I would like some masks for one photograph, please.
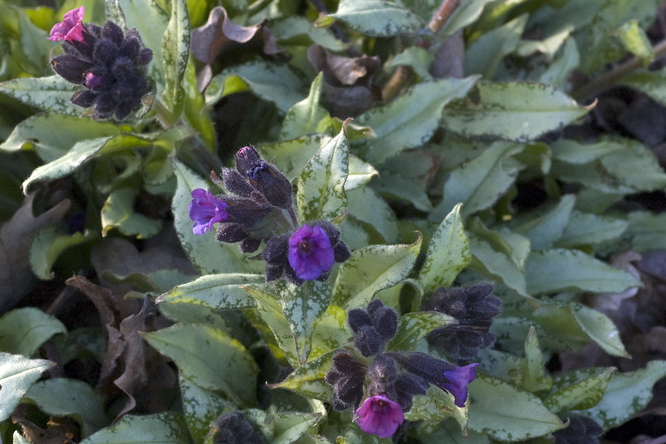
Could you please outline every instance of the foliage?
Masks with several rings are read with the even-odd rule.
[[[252,439],[275,444],[382,443],[350,409],[337,411],[340,392],[354,384],[329,377],[345,356],[372,374],[371,354],[358,353],[362,328],[348,320],[378,299],[399,316],[391,335],[376,346],[398,364],[424,354],[457,369],[479,362],[466,403],[435,383],[414,389],[402,407],[366,381],[357,387],[359,397],[391,405],[391,417],[407,420],[393,436],[403,442],[553,442],[572,415],[592,419],[606,432],[645,412],[657,382],[666,375],[666,352],[645,359],[628,332],[660,333],[664,311],[628,319],[620,307],[662,291],[663,265],[666,174],[656,153],[666,136],[642,121],[641,108],[609,112],[627,94],[664,116],[664,71],[654,62],[666,49],[650,27],[662,12],[658,0],[443,0],[336,0],[328,1],[270,0],[71,0],[50,2],[0,1],[0,305],[0,442],[34,442],[35,436],[63,437],[79,443],[215,443],[228,430],[253,430]],[[294,190],[285,206],[266,200],[277,237],[292,234],[285,226],[321,220],[317,236],[337,230],[351,253],[311,279],[267,279],[269,235],[256,237],[259,251],[245,252],[214,233],[194,234],[191,205],[194,190],[221,186],[232,207],[245,198],[222,175],[235,170],[234,155],[249,143]],[[152,51],[152,60],[136,50],[137,76],[146,74],[149,93],[133,101],[132,112],[99,113],[99,103],[86,110],[76,98],[98,86],[78,71],[79,85],[55,74],[52,68],[77,52],[46,37],[69,10],[85,6],[84,24],[116,23],[127,41],[138,41]],[[434,296],[491,283],[502,304],[501,314],[482,316],[468,306],[454,314],[427,304]],[[449,334],[468,339],[476,327],[495,340],[469,361],[436,345],[434,338]],[[267,193],[246,170],[239,176],[255,187],[246,192],[265,204]],[[101,49],[94,49],[95,66],[108,64]],[[633,366],[621,360],[635,353]],[[661,201],[648,204],[658,191]]]

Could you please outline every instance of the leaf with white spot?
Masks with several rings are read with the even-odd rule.
[[[39,359],[33,360],[27,358],[21,355],[13,355],[8,353],[0,352],[0,385],[2,393],[0,397],[0,422],[7,420],[12,414],[24,395],[30,388],[41,376],[43,372],[56,365],[54,362]]]

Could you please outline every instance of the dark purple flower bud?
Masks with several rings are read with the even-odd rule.
[[[421,378],[410,373],[406,373],[399,376],[394,385],[394,389],[396,394],[395,400],[400,404],[404,411],[409,411],[411,408],[413,403],[412,398],[416,395],[425,395],[429,386],[429,383]]]
[[[383,393],[388,394],[391,398],[395,399],[395,384],[398,378],[398,370],[395,361],[387,355],[378,354],[368,369],[367,374],[367,379],[369,380],[368,393]]]
[[[349,325],[353,332],[355,333],[359,331],[364,328],[372,327],[372,321],[370,317],[366,311],[359,309],[353,309],[349,310],[347,316]]]
[[[568,418],[568,427],[556,431],[552,434],[555,438],[555,444],[599,444],[601,435],[603,434],[603,430],[601,426],[593,420],[593,419],[581,416],[575,416]]]
[[[241,240],[240,248],[241,252],[246,253],[252,253],[256,251],[259,247],[261,243],[261,239],[247,238],[242,241]]]
[[[384,306],[384,304],[378,299],[374,299],[369,305],[367,310],[372,322],[373,327],[378,333],[383,341],[386,342],[390,341],[395,335],[397,330],[398,320],[397,313],[393,308]]]
[[[348,322],[355,335],[354,341],[356,346],[363,356],[367,357],[379,353],[390,339],[395,335],[397,328],[397,314],[391,307],[385,307],[380,300],[373,300],[369,306],[367,312],[361,309],[353,309],[348,312]]]
[[[393,401],[383,394],[379,394],[367,398],[356,412],[360,428],[367,433],[376,435],[382,438],[389,438],[395,433],[397,429],[404,421],[404,414],[400,405]]]
[[[213,233],[213,224],[226,220],[229,216],[226,210],[229,205],[227,202],[217,199],[208,191],[201,189],[194,189],[191,194],[193,199],[189,206],[189,216],[195,223],[193,227],[194,234],[199,235],[205,234],[207,228]]]
[[[289,238],[289,252],[288,257],[289,263],[298,278],[305,280],[314,280],[319,278],[323,272],[328,271],[333,265],[335,261],[333,249],[330,241],[324,230],[318,226],[312,227],[306,223]]]
[[[231,413],[226,414],[219,418],[216,424],[218,430],[213,438],[213,444],[263,444],[266,442],[264,437],[260,433],[256,431],[241,412],[236,411]]]
[[[248,238],[249,234],[245,231],[241,225],[234,223],[220,223],[217,232],[216,236],[216,240],[220,242],[230,243],[234,243],[242,241]]]
[[[256,164],[258,164],[261,158],[257,151],[251,146],[247,146],[242,148],[237,152],[236,157],[236,166],[237,170],[241,175],[246,176],[248,171]]]
[[[464,407],[467,397],[467,385],[476,379],[476,372],[474,368],[478,366],[478,363],[474,363],[463,367],[459,367],[454,370],[444,371],[444,376],[450,381],[447,383],[442,385],[443,388],[451,393],[454,397],[456,406],[460,407]]]
[[[363,389],[367,368],[358,358],[351,353],[346,351],[342,351],[333,356],[333,365],[325,377],[325,381],[329,384],[333,386],[334,396],[334,408],[337,410],[343,410],[349,407],[357,408],[359,406],[363,396]]]
[[[256,191],[248,181],[247,177],[235,170],[224,168],[222,170],[222,178],[224,186],[228,192],[238,196],[247,197],[252,196]]]
[[[47,40],[56,41],[64,40],[69,42],[76,41],[83,42],[83,33],[85,29],[82,22],[85,12],[85,7],[81,6],[80,8],[68,11],[64,16],[63,21],[54,25]]]
[[[51,64],[53,68],[58,74],[69,82],[79,84],[83,83],[87,72],[94,65],[69,54],[64,54],[51,59]]]
[[[493,287],[488,284],[477,284],[464,289],[458,288],[447,290],[440,287],[425,304],[425,309],[445,313],[456,318],[457,324],[444,327],[435,330],[428,335],[428,339],[431,344],[441,349],[454,359],[467,359],[475,357],[479,348],[485,348],[493,345],[496,338],[489,331],[493,318],[500,313],[501,300],[492,293]]]
[[[368,357],[380,353],[385,345],[379,334],[371,327],[362,327],[355,333],[354,340],[354,344],[364,357]]]
[[[103,79],[99,76],[98,76],[91,72],[88,72],[85,77],[85,81],[84,85],[88,88],[93,89],[97,88],[100,84],[102,80]]]

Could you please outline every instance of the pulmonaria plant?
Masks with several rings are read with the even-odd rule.
[[[360,427],[366,432],[384,438],[392,437],[404,420],[404,413],[411,409],[414,395],[425,395],[430,383],[452,394],[456,406],[464,408],[467,398],[467,385],[474,380],[476,363],[460,367],[421,352],[383,352],[387,344],[395,335],[397,330],[397,313],[377,299],[369,304],[367,310],[353,309],[348,312],[348,322],[354,334],[354,344],[358,354],[352,350],[339,350],[333,358],[333,365],[324,378],[333,388],[334,394],[333,407],[337,410],[353,408]]]
[[[194,221],[193,232],[198,235],[204,234],[208,228],[212,232],[214,224],[219,223],[215,239],[221,242],[232,243],[239,242],[241,251],[245,253],[254,253],[264,241],[266,246],[258,258],[265,260],[265,271],[267,283],[284,277],[296,286],[314,280],[324,281],[329,277],[334,263],[347,261],[351,253],[340,237],[339,228],[327,221],[309,221],[302,224],[298,222],[293,206],[291,183],[275,166],[263,160],[254,148],[248,146],[240,149],[236,155],[236,169],[222,168],[222,180],[212,173],[212,180],[225,188],[228,193],[216,197],[206,190],[197,189],[192,192],[192,201],[189,208],[189,216]]]
[[[143,97],[150,91],[150,84],[146,76],[146,66],[152,59],[152,50],[143,47],[141,38],[135,28],[124,33],[118,25],[108,20],[103,27],[94,24],[82,22],[85,11],[83,6],[65,14],[63,22],[56,24],[52,29],[48,40],[61,41],[64,54],[51,59],[51,64],[56,73],[71,83],[82,85],[85,89],[77,92],[71,97],[71,102],[84,108],[92,108],[92,118],[97,119],[109,119],[114,117],[120,121],[141,107]]]

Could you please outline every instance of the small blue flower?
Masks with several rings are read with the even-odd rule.
[[[203,189],[194,189],[191,194],[193,199],[189,206],[189,216],[194,222],[193,231],[195,235],[204,235],[207,228],[213,233],[213,224],[224,221],[228,219],[229,215],[226,210],[229,205],[227,202],[216,198],[209,192]]]
[[[304,280],[313,280],[317,279],[324,273],[331,269],[335,261],[335,253],[328,235],[320,226],[315,225],[314,228],[307,224],[305,224],[290,237],[288,259],[290,265],[293,269],[297,277]]]
[[[442,385],[442,387],[453,395],[455,400],[454,402],[457,407],[464,407],[467,397],[467,385],[476,379],[476,372],[474,368],[480,364],[478,363],[474,363],[463,367],[459,367],[452,370],[443,372],[444,376],[450,381]]]
[[[397,429],[404,421],[404,414],[401,406],[397,403],[388,398],[385,394],[379,394],[367,398],[356,412],[356,414],[359,418],[358,422],[361,429],[367,433],[375,434],[381,438],[389,438],[395,433]]]

